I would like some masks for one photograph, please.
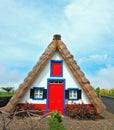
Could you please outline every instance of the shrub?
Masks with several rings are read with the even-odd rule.
[[[72,118],[80,120],[87,119],[85,120],[90,119],[94,120],[99,118],[99,114],[97,114],[97,112],[95,108],[91,105],[77,104],[70,104],[72,105],[67,105],[66,110],[66,115]]]
[[[65,130],[65,128],[63,124],[62,123],[62,118],[60,114],[56,111],[53,111],[51,114],[51,116],[47,118],[47,119],[49,126],[49,130]]]
[[[6,105],[7,105],[7,104],[9,101],[11,97],[0,97],[0,107],[2,107]]]
[[[42,108],[36,108],[31,104],[28,103],[24,104],[18,104],[16,107],[15,111],[20,113],[17,114],[17,116],[25,117],[23,116],[28,116],[27,111],[31,110],[29,114],[32,113],[39,115],[42,115],[43,113]],[[32,112],[32,110],[33,110],[33,111]]]
[[[53,111],[51,114],[51,116],[49,118],[53,120],[57,120],[58,122],[62,122],[62,118],[60,114],[56,111]]]

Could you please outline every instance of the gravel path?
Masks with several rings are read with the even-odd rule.
[[[106,111],[105,111],[100,115],[104,117],[104,119],[96,120],[98,121],[88,120],[77,120],[71,119],[67,117],[64,117],[63,119],[63,123],[66,128],[66,130],[114,130],[114,114],[110,113]],[[40,122],[38,122],[38,118],[33,118],[32,120],[27,118],[26,119],[22,120],[24,119],[13,119],[13,121],[9,124],[8,128],[10,128],[10,130],[47,130],[48,128],[47,121],[46,123],[46,118],[42,119],[42,121]],[[0,125],[3,126],[2,122],[0,122]],[[1,126],[0,129],[1,130],[3,130]],[[1,115],[0,118],[1,120]]]
[[[71,119],[70,119],[67,117],[63,119],[63,122],[64,124],[67,128],[67,130],[114,130],[114,114],[108,113],[110,112],[105,111],[104,113],[103,111],[102,117],[103,115],[104,119],[102,119],[95,121],[90,120],[86,121],[87,120],[83,121],[79,121]]]

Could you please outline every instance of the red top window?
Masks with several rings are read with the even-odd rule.
[[[62,74],[62,61],[52,61],[51,64],[51,76],[60,76],[61,78]]]

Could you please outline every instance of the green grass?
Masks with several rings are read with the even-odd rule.
[[[5,92],[0,92],[0,97],[9,97],[13,96],[14,93],[12,92],[9,93]]]

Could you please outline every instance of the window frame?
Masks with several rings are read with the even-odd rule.
[[[32,98],[32,100],[44,100],[47,96],[46,97],[44,96],[44,90],[48,91],[44,87],[34,87],[31,89],[33,91],[33,94],[32,97],[31,97],[31,94],[30,94],[30,98]],[[42,97],[35,97],[35,90],[39,90],[39,91],[42,90]],[[38,92],[38,95],[41,94]],[[46,93],[47,93],[47,92]],[[45,97],[45,98],[44,97]]]
[[[77,90],[75,89],[70,89],[69,92],[69,100],[74,100],[78,99],[77,96]]]
[[[39,89],[34,89],[34,98],[37,99],[42,99],[43,97],[43,89],[39,88],[41,89],[37,88]]]
[[[68,88],[66,91],[66,99],[71,100],[78,100],[82,99],[82,90],[79,88]],[[73,90],[77,92],[77,93],[76,96],[77,94],[76,98],[70,98],[70,90],[72,90],[73,92]]]
[[[63,60],[51,60],[51,61],[50,65],[51,63],[50,68],[50,77],[63,77]],[[54,63],[61,63],[61,74],[59,75],[53,75],[52,72],[52,68],[53,70],[52,65]]]

